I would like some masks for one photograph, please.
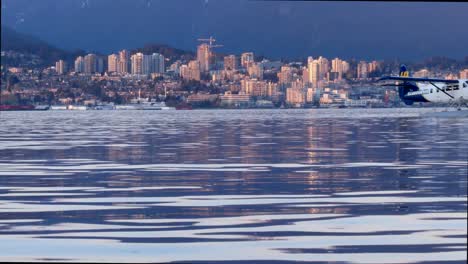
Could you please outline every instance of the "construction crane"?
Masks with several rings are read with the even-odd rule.
[[[211,35],[208,39],[198,39],[198,41],[203,42],[208,42],[208,44],[210,48],[223,47],[223,45],[215,45],[212,43],[216,42],[216,38],[215,40]]]
[[[216,57],[213,51],[213,48],[222,47],[224,46],[222,45],[215,45],[216,39],[215,39],[211,36],[207,39],[198,39],[198,41],[203,42],[207,42],[207,43],[203,45],[207,45],[208,49],[207,54],[205,53],[198,54],[198,51],[197,53],[197,57],[200,56],[205,58],[205,59],[202,59],[198,58],[200,61],[200,66],[204,72],[205,72],[209,71],[210,67],[210,63],[211,64],[215,63]],[[206,58],[209,59],[206,62]]]

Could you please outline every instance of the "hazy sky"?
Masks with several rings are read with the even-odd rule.
[[[253,51],[257,54],[275,58],[294,58],[323,55],[329,57],[376,59],[401,58],[406,59],[419,59],[437,55],[461,58],[468,55],[468,3],[424,3],[314,2],[260,1],[236,0],[2,0],[2,23],[24,33],[30,33],[61,48],[70,49],[82,49],[109,53],[125,48],[135,48],[151,42],[166,44],[179,48],[194,50],[197,43],[197,38],[214,36],[223,47],[218,50],[227,53],[239,53],[245,51]]]

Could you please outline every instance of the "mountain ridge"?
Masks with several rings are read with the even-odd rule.
[[[1,28],[1,50],[6,51],[15,52],[20,54],[29,55],[22,59],[18,58],[20,56],[2,56],[2,65],[9,66],[50,66],[60,59],[67,61],[69,63],[73,63],[76,57],[85,55],[88,53],[83,50],[79,50],[71,51],[58,48],[41,39],[31,35],[18,32],[12,28],[2,25]],[[189,60],[195,58],[195,53],[192,51],[188,51],[172,47],[166,44],[148,43],[142,47],[134,49],[129,49],[131,53],[142,52],[146,54],[159,53],[163,55],[171,61],[179,59]],[[31,58],[36,56],[40,59],[31,65]],[[101,56],[106,56],[108,55],[96,53]]]

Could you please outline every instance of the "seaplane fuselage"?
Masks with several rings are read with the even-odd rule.
[[[456,103],[465,104],[468,100],[468,79],[462,79],[454,80],[431,78],[426,78],[410,77],[406,66],[402,65],[400,69],[400,76],[386,76],[381,78],[380,80],[393,80],[398,82],[392,85],[398,87],[399,96],[405,104],[410,105],[416,102],[450,103]]]

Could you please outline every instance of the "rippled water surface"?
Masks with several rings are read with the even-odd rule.
[[[168,111],[0,112],[0,261],[188,262],[211,263],[287,263],[297,261],[314,263],[466,263],[467,209],[468,119],[424,117],[431,109],[387,109],[383,110],[318,110]]]

